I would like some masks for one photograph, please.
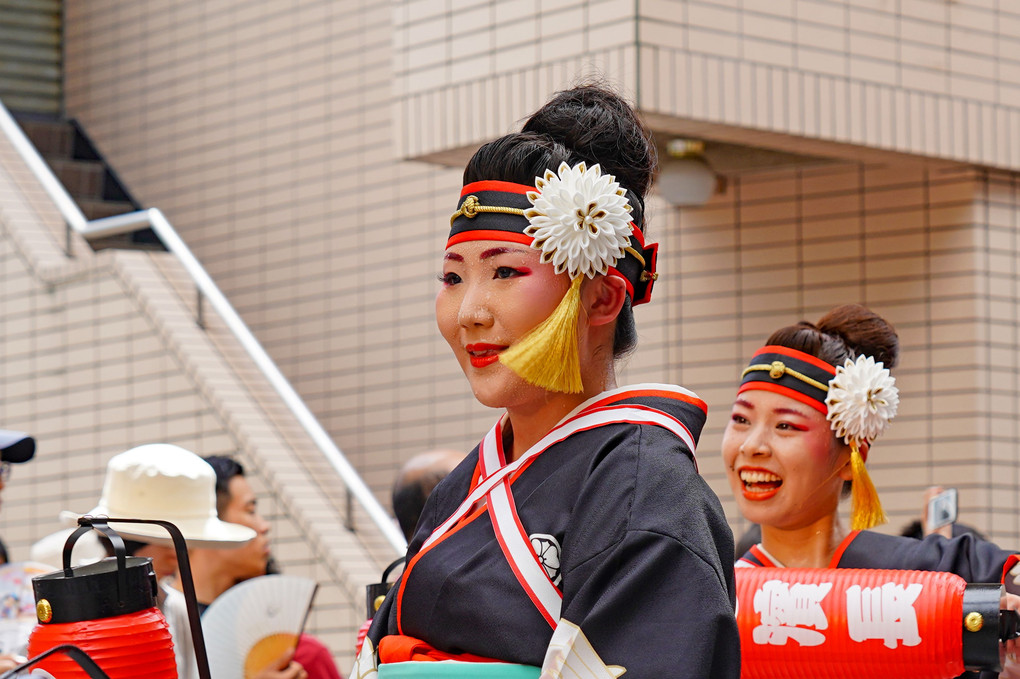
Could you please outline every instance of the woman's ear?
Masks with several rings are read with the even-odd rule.
[[[845,463],[840,469],[840,477],[845,481],[851,481],[853,477],[852,465],[850,459],[851,446],[844,444],[840,441],[841,448],[845,455]],[[866,460],[870,446],[868,442],[858,444],[858,448],[863,459]]]
[[[843,450],[845,454],[841,453],[841,457],[844,461],[844,463],[839,470],[839,477],[844,481],[853,481],[853,475],[852,466],[850,458],[850,450],[849,446],[845,446]]]
[[[619,314],[625,302],[627,292],[626,283],[621,277],[612,275],[598,276],[589,282],[585,303],[588,321],[591,326],[601,326],[615,321]]]

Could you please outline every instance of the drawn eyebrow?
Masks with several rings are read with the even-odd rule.
[[[797,409],[793,408],[778,408],[773,411],[779,414],[791,414],[796,415],[802,417],[808,417],[805,413]]]
[[[803,417],[809,417],[804,412],[795,408],[776,408],[773,412],[780,414],[791,414]],[[744,399],[739,398],[733,403],[735,404],[751,410],[755,410],[755,406],[750,402]]]
[[[444,256],[444,260],[453,261],[463,262],[464,260],[462,256],[456,253],[452,252],[447,252]]]
[[[502,254],[515,253],[527,254],[531,251],[525,249],[501,246],[489,249],[482,252],[479,258],[483,260]]]

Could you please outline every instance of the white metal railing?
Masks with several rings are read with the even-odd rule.
[[[160,210],[155,208],[88,221],[4,106],[0,101],[0,128],[24,160],[63,216],[68,230],[66,249],[68,256],[73,256],[71,248],[71,232],[76,232],[89,239],[129,232],[150,226],[168,250],[176,256],[196,285],[198,297],[198,324],[204,325],[202,316],[203,298],[214,308],[344,482],[347,488],[348,500],[346,525],[353,530],[353,511],[350,500],[351,495],[360,503],[376,526],[395,550],[402,555],[406,548],[406,542],[401,532],[321,425],[181,238]]]

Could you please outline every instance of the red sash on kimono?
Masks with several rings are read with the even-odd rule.
[[[519,518],[511,490],[512,483],[543,451],[576,433],[611,424],[626,423],[658,426],[672,432],[686,445],[693,460],[695,441],[687,426],[677,418],[648,406],[618,403],[622,398],[646,395],[660,395],[704,405],[692,392],[672,385],[642,384],[605,392],[582,404],[568,415],[544,437],[516,460],[507,464],[502,445],[505,416],[496,423],[479,445],[479,479],[457,510],[426,539],[419,552],[407,567],[397,599],[399,625],[399,608],[407,575],[421,556],[436,544],[456,531],[465,517],[472,518],[480,511],[476,506],[483,498],[492,521],[495,534],[509,565],[523,589],[551,628],[555,629],[560,618],[562,594],[550,579],[532,546],[528,535]]]

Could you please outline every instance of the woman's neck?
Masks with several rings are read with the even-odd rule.
[[[564,417],[581,404],[608,389],[616,388],[615,375],[611,371],[601,379],[583,381],[586,385],[593,382],[593,386],[578,394],[569,394],[558,392],[548,392],[547,397],[541,404],[532,404],[526,408],[512,407],[506,408],[509,424],[505,429],[504,447],[508,462],[516,460],[552,430]]]
[[[811,524],[800,528],[784,529],[762,525],[762,548],[786,567],[825,568],[829,566],[837,549],[847,534],[840,521],[838,512],[834,512]]]

